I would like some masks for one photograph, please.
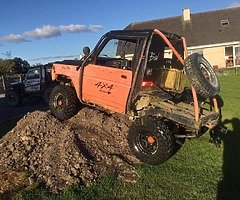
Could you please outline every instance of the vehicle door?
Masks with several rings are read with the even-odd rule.
[[[119,113],[124,113],[126,109],[126,106],[128,98],[132,83],[133,71],[132,73],[133,61],[137,44],[137,40],[111,38],[106,42],[90,64],[86,65],[83,70],[82,89],[82,97],[83,101],[89,102]]]
[[[30,68],[27,73],[24,80],[24,89],[26,93],[33,93],[40,92],[41,88],[41,71],[40,67]]]

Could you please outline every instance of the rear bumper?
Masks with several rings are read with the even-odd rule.
[[[158,116],[163,117],[172,121],[176,123],[178,127],[183,127],[186,131],[186,133],[178,136],[184,138],[190,137],[195,138],[193,137],[198,137],[205,133],[208,129],[212,129],[218,125],[220,120],[220,114],[217,112],[204,111],[199,117],[199,121],[195,121],[194,111],[194,107],[191,105],[183,103],[179,104],[170,104],[166,102],[161,102],[158,107],[151,107],[145,110],[142,110],[138,112],[139,117],[148,116]],[[161,108],[160,106],[161,103]]]
[[[214,128],[219,122],[220,116],[220,114],[215,112],[208,115],[204,116],[202,116],[200,120],[201,120],[201,126],[204,126],[210,129]]]

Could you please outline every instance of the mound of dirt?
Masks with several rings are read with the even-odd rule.
[[[115,175],[120,179],[126,181],[135,182],[139,176],[132,165],[139,162],[132,154],[128,146],[126,137],[130,123],[124,116],[115,114],[111,115],[89,108],[83,108],[80,112],[68,121],[64,122],[60,122],[47,112],[36,111],[28,114],[18,122],[17,126],[0,140],[0,166],[6,170],[23,170],[30,174],[30,180],[44,182],[54,192],[59,192],[68,185],[79,183],[88,186],[96,182],[96,180],[104,174],[111,173]]]

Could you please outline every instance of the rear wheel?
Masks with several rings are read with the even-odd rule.
[[[163,163],[167,160],[173,155],[175,143],[173,135],[165,124],[160,118],[154,117],[145,117],[147,118],[142,118],[135,120],[130,128],[128,138],[129,146],[135,156],[144,163],[156,165]]]
[[[49,104],[50,110],[52,114],[56,117],[61,120],[66,120],[70,118],[75,115],[78,109],[78,101],[74,88],[67,86],[57,85],[59,86],[54,87],[50,95]]]
[[[9,106],[16,107],[20,105],[22,98],[21,100],[21,96],[19,92],[15,90],[9,90],[8,92],[7,90],[5,97],[7,101],[7,103]]]

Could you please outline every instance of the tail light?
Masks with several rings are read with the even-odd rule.
[[[142,83],[142,87],[149,87],[154,86],[154,83],[151,81],[145,81],[143,82]]]

